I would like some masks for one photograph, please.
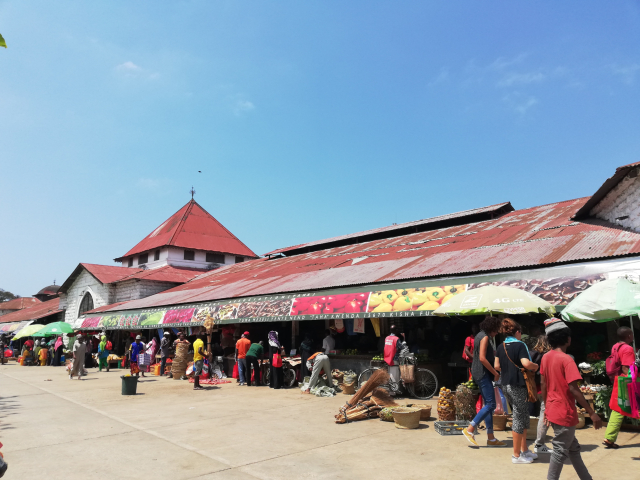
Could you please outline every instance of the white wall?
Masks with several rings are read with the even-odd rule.
[[[148,297],[179,285],[179,283],[136,280],[134,279],[116,283],[116,290],[114,302],[119,302],[135,300]]]
[[[92,295],[95,308],[111,304],[115,302],[115,287],[110,285],[103,284],[87,271],[83,270],[76,280],[67,291],[65,295],[61,296],[61,308],[66,308],[65,315],[65,321],[69,323],[74,322],[77,318],[78,309],[84,295],[88,290]]]
[[[640,232],[640,167],[636,167],[591,210],[590,215],[610,222],[635,231]],[[629,217],[625,219],[619,220],[616,219],[625,216]]]
[[[160,259],[157,261],[153,261],[155,250],[148,252],[149,261],[145,264],[147,268],[152,269],[167,265],[179,267],[199,268],[204,270],[208,269],[211,263],[206,262],[206,251],[195,250],[195,256],[193,261],[184,260],[184,251],[189,249],[175,247],[164,247],[160,249]],[[225,258],[224,264],[235,264],[236,255],[227,254],[223,254]],[[133,255],[134,260],[131,268],[138,268],[142,265],[138,265],[139,255]],[[128,258],[125,258],[121,264],[124,267],[129,267]],[[246,262],[251,259],[248,257],[244,257]],[[215,263],[214,265],[224,265]]]

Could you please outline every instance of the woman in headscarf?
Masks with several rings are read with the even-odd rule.
[[[306,364],[310,356],[314,353],[313,344],[310,334],[306,333],[303,341],[300,346],[301,364],[301,377],[298,381],[303,381],[305,376],[310,376],[311,374]]]
[[[37,340],[36,339],[35,344],[33,351],[33,356],[35,363],[35,365],[39,365],[39,353],[41,349],[40,342],[40,340]]]
[[[281,358],[284,353],[284,349],[281,345],[278,338],[278,333],[275,331],[270,331],[268,335],[269,347],[270,371],[270,388],[276,389],[280,389],[284,382],[284,378]],[[274,366],[274,359],[277,360],[279,359],[280,366],[278,367]]]
[[[102,368],[105,367],[107,372],[109,372],[109,365],[107,360],[110,353],[107,347],[107,336],[103,335],[99,344],[98,349],[99,371],[102,371]]]
[[[52,366],[60,366],[61,362],[61,358],[63,347],[63,345],[62,336],[58,336],[55,342],[54,347],[54,354]]]

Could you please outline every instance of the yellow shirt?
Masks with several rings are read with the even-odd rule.
[[[194,362],[196,361],[203,360],[204,356],[198,353],[201,347],[204,352],[204,343],[201,339],[197,339],[193,344],[194,350]]]

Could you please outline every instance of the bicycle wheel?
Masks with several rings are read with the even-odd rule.
[[[374,368],[369,368],[364,370],[358,377],[358,384],[357,386],[359,390],[365,382],[369,380],[370,376],[380,367],[372,367]]]
[[[264,372],[262,376],[262,381],[263,385],[268,386],[270,383],[270,368],[267,368]]]
[[[405,384],[411,395],[421,400],[426,400],[431,398],[436,394],[438,386],[437,378],[430,370],[422,368],[417,368],[415,372],[415,379],[413,383],[409,384]]]
[[[296,379],[296,373],[294,369],[287,368],[289,369],[284,369],[284,386],[288,388],[294,386]]]

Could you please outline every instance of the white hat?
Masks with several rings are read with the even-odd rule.
[[[167,336],[171,334],[167,331],[166,332],[165,330],[164,335],[168,335]]]
[[[136,340],[141,340],[142,339],[141,335],[137,335],[136,338]]]

